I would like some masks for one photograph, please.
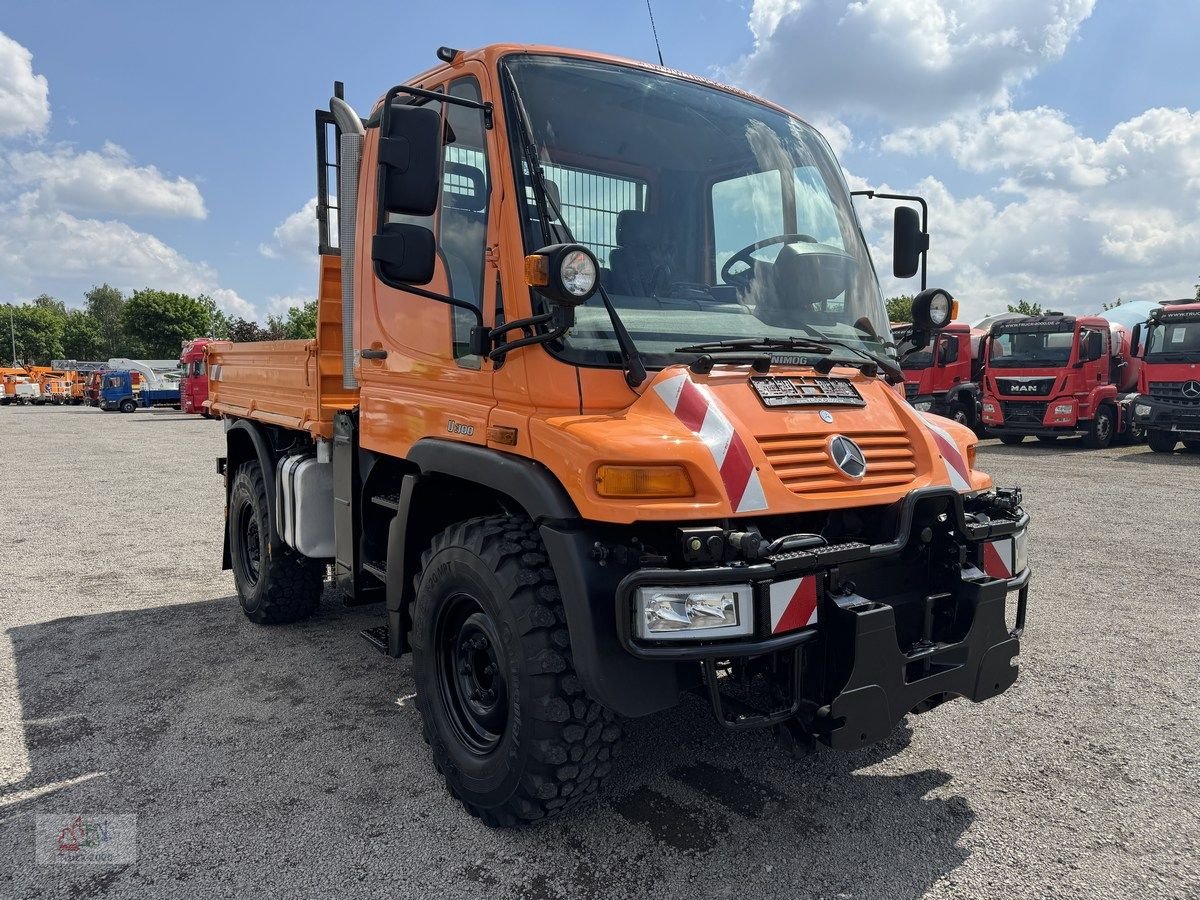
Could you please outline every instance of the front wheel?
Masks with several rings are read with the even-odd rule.
[[[494,516],[461,522],[438,535],[424,556],[412,616],[413,671],[425,738],[452,794],[489,826],[519,826],[557,814],[596,793],[620,748],[621,728],[611,712],[587,696],[573,668],[568,627],[558,586],[536,526],[525,518]]]
[[[1115,424],[1112,409],[1107,406],[1100,406],[1096,411],[1095,415],[1083,437],[1083,445],[1090,449],[1103,449],[1110,446],[1114,437]]]
[[[119,408],[122,413],[133,413],[136,409],[136,405],[134,401],[130,399],[126,399],[121,402]]]
[[[1152,451],[1158,453],[1172,453],[1175,449],[1178,443],[1178,438],[1174,432],[1159,430],[1149,430],[1147,433],[1147,441]]]
[[[960,401],[957,401],[950,404],[947,417],[958,423],[970,428],[974,426],[975,417],[972,410],[967,404]]]
[[[1024,441],[1025,435],[1013,434],[1003,434],[999,436],[999,438],[1002,444],[1010,446],[1021,444]]]

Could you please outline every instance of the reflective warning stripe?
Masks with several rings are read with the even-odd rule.
[[[924,421],[930,430],[945,466],[949,480],[957,491],[971,491],[971,482],[969,472],[969,468],[954,439],[945,431],[925,417]]]
[[[729,420],[720,409],[708,388],[695,383],[684,373],[661,381],[654,390],[681,423],[700,438],[708,448],[717,468],[734,512],[742,512],[766,509],[767,505],[759,476],[752,462],[747,447]]]
[[[770,594],[771,634],[777,634],[815,625],[818,619],[816,576],[806,576],[801,578],[772,583],[769,588]]]
[[[997,579],[1009,579],[1013,577],[1013,539],[1003,539],[982,544],[983,564],[984,571],[989,577]]]

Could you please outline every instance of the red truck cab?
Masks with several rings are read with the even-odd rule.
[[[1115,439],[1137,440],[1142,436],[1131,415],[1141,363],[1132,353],[1129,330],[1098,316],[1077,317],[1058,314],[1046,314],[994,325],[985,343],[982,418],[988,432],[1006,444],[1018,444],[1031,434],[1047,444],[1062,436],[1082,437],[1086,447],[1105,448]]]
[[[209,414],[204,404],[208,397],[209,385],[205,357],[205,349],[211,341],[205,337],[183,342],[180,357],[180,366],[182,373],[180,384],[180,407],[182,412],[202,415],[208,418]]]
[[[905,397],[915,409],[946,417],[972,428],[977,425],[979,401],[978,371],[973,358],[971,343],[971,329],[966,323],[952,322],[923,350],[910,353],[901,360],[905,378]],[[896,332],[897,343],[903,344],[910,326],[901,326]]]
[[[1186,451],[1200,454],[1200,300],[1164,301],[1161,308],[1152,311],[1147,322],[1135,327],[1133,334],[1134,350],[1141,356],[1142,364],[1139,381],[1139,395],[1134,408],[1136,422],[1146,431],[1151,450],[1164,453],[1172,453],[1181,441]]]

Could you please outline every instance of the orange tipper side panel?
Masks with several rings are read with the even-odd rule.
[[[237,343],[222,341],[211,343],[205,348],[210,391],[207,404],[214,414],[251,419],[288,428],[307,431],[315,437],[332,438],[334,413],[340,409],[348,409],[357,404],[357,391],[342,388],[340,280],[340,262],[336,256],[321,256],[317,329],[318,339]]]
[[[882,382],[843,368],[837,374],[849,378],[869,404],[863,408],[824,408],[833,422],[823,421],[819,409],[767,409],[750,386],[745,369],[718,368],[708,375],[695,375],[681,365],[658,372],[642,395],[619,419],[573,415],[536,415],[529,420],[535,456],[559,477],[586,519],[622,523],[644,520],[697,519],[825,510],[891,503],[917,488],[940,484],[975,491],[991,484],[986,475],[969,470],[968,438],[947,420],[940,419],[935,430]],[[595,489],[596,468],[603,463],[648,464],[671,462],[686,466],[696,491],[693,499],[638,502],[600,498]],[[826,445],[838,434],[858,442],[866,459],[868,472],[859,480],[846,477],[833,464]]]

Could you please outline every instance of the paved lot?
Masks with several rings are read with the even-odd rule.
[[[1200,559],[1196,539],[1200,499],[1200,458],[1128,450],[986,446],[980,460],[1003,482],[1020,482],[1036,522],[1030,554],[1037,569],[1020,681],[1008,694],[981,706],[953,703],[918,719],[883,745],[852,755],[825,753],[799,764],[783,757],[768,734],[725,735],[697,700],[659,718],[630,723],[625,753],[602,801],[550,826],[521,833],[491,832],[448,799],[420,740],[409,661],[383,658],[356,636],[378,613],[344,609],[330,592],[312,622],[274,630],[253,626],[239,613],[230,577],[219,570],[222,498],[213,460],[223,446],[220,424],[165,411],[111,414],[88,409],[0,409],[0,495],[5,526],[0,559],[0,898],[131,896],[656,897],[1200,897]],[[137,862],[109,869],[35,863],[34,816],[69,812],[137,815]]]

